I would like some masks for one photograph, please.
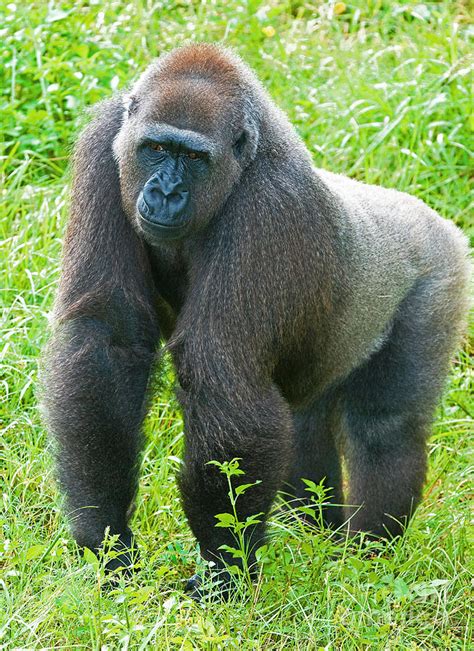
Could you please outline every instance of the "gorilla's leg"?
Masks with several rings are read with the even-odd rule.
[[[323,509],[323,519],[325,524],[337,527],[343,523],[343,505],[341,466],[337,443],[340,425],[336,397],[326,395],[309,406],[294,413],[295,443],[296,452],[294,461],[288,481],[288,486],[284,486],[283,490],[296,498],[296,505],[313,506],[311,495],[302,479],[308,479],[319,485],[324,479],[324,485],[329,491],[327,495],[328,506]],[[305,520],[312,523],[317,524],[311,516],[305,514]]]
[[[353,408],[348,419],[350,432],[347,448],[347,452],[350,480],[350,488],[346,509],[350,531],[366,531],[377,537],[393,536],[402,533],[420,499],[426,470],[426,423],[415,415],[410,413],[377,413],[363,412]]]
[[[456,345],[457,334],[455,325],[459,320],[455,305],[450,312],[449,294],[440,293],[440,287],[450,288],[443,280],[427,279],[419,282],[400,307],[385,345],[349,378],[344,387],[344,400],[347,422],[346,452],[350,478],[347,515],[351,517],[349,528],[354,531],[368,531],[377,536],[397,535],[402,532],[420,499],[426,471],[426,441],[435,403],[441,391],[451,355]]]

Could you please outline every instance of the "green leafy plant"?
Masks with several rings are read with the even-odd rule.
[[[236,546],[222,545],[220,549],[230,554],[233,558],[241,560],[239,565],[228,566],[229,572],[236,574],[242,574],[249,588],[252,588],[252,579],[249,564],[250,549],[248,540],[245,535],[247,531],[260,523],[263,512],[247,516],[242,522],[239,518],[237,504],[239,498],[254,486],[260,484],[260,480],[250,483],[233,485],[232,478],[241,476],[245,474],[240,465],[241,458],[235,458],[228,462],[209,461],[209,465],[215,465],[227,479],[229,503],[231,508],[231,513],[220,513],[215,516],[218,521],[215,526],[228,529],[232,532],[236,542]]]

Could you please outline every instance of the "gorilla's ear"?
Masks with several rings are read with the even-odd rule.
[[[233,144],[233,152],[241,167],[245,169],[255,157],[257,150],[259,136],[258,121],[258,117],[251,107],[247,106],[243,129]]]
[[[137,111],[139,103],[137,97],[131,94],[126,94],[123,98],[123,103],[126,114],[127,117],[131,117]]]
[[[239,161],[244,151],[245,146],[247,141],[247,132],[244,130],[232,146],[234,155]]]

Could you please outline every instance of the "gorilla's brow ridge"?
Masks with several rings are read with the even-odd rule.
[[[215,141],[210,140],[206,135],[195,130],[182,129],[166,122],[161,122],[153,126],[148,125],[143,132],[142,137],[143,140],[150,139],[162,140],[164,141],[169,140],[173,142],[184,142],[188,148],[207,152],[213,155],[218,154],[220,150]]]

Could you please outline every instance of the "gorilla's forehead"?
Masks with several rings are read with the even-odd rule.
[[[160,77],[148,80],[147,88],[142,90],[139,97],[144,117],[155,123],[163,122],[181,129],[196,131],[211,136],[219,135],[222,140],[222,132],[227,132],[238,119],[234,98],[230,88],[199,76],[188,75],[172,79]]]

